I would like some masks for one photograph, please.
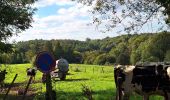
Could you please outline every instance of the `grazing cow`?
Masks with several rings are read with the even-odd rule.
[[[4,70],[0,72],[0,86],[3,87],[5,78],[5,74],[7,74],[6,70]]]
[[[33,79],[35,79],[36,71],[38,71],[34,68],[27,68],[26,73],[27,71],[27,76],[33,77]]]
[[[129,100],[129,97],[132,92],[135,92],[141,95],[142,95],[144,100],[149,100],[149,96],[155,94],[164,96],[165,100],[170,100],[170,65],[158,64],[155,64],[151,65],[141,65],[131,66],[125,65],[127,66],[119,65],[114,68],[114,73],[116,88],[117,88],[116,93],[116,100]]]

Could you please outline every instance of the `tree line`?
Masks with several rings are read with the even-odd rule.
[[[35,61],[35,57],[39,52],[44,51],[48,51],[54,56],[56,60],[61,58],[65,58],[66,59],[71,63],[97,64],[98,65],[108,65],[117,63],[118,64],[134,64],[138,62],[143,62],[150,61],[148,62],[161,61],[170,61],[170,33],[168,32],[163,32],[159,33],[154,33],[132,34],[128,34],[115,37],[112,38],[108,37],[101,39],[92,40],[88,38],[84,41],[72,40],[37,40],[23,41],[13,44],[12,43],[13,48],[12,52],[6,53],[1,53],[0,56],[0,62],[3,63],[12,63],[10,64],[27,63]]]

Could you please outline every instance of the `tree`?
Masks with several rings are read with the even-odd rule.
[[[164,61],[165,61],[169,62],[170,60],[170,51],[169,49],[166,53],[166,55]]]
[[[5,51],[5,53],[12,52],[12,48],[11,50],[12,46],[11,44],[7,44],[0,41],[0,53],[4,53]]]
[[[131,64],[133,64],[133,65],[137,63],[135,62],[139,62],[141,59],[141,54],[139,53],[142,53],[138,50],[135,50],[131,52],[130,59]]]
[[[94,62],[94,64],[103,65],[105,64],[106,60],[106,54],[102,54],[98,56],[97,56]]]
[[[125,53],[121,53],[118,57],[117,56],[116,63],[120,64],[125,65],[129,64],[130,61],[129,60],[130,58],[128,54],[126,53],[128,52],[123,52]]]
[[[53,53],[53,49],[51,41],[46,41],[43,47],[43,51],[47,51],[51,53],[52,55]]]
[[[21,32],[24,31],[30,27],[31,27],[31,22],[33,21],[32,17],[35,11],[35,10],[31,5],[37,0],[0,0],[0,43],[3,41],[6,41],[8,38]],[[4,49],[0,48],[0,51]],[[0,44],[1,46],[5,46],[3,45],[2,45]],[[8,50],[7,48],[6,50]]]
[[[32,50],[28,50],[26,53],[26,57],[29,62],[31,62],[33,57],[35,56],[34,52]]]
[[[170,40],[169,42],[170,38],[170,34],[167,32],[163,32],[158,34],[157,34],[151,38],[150,43],[148,43],[147,52],[149,52],[151,57],[152,55],[154,59],[155,58],[158,58],[160,62],[161,61],[164,61],[166,54],[166,53],[170,48]]]
[[[59,58],[64,57],[64,51],[60,43],[61,42],[57,42],[54,44],[53,53],[54,51],[54,55],[56,59],[61,59]]]
[[[93,9],[90,11],[92,12],[94,16],[93,23],[100,27],[101,25],[101,27],[105,26],[107,31],[111,30],[116,27],[119,27],[120,31],[132,32],[136,32],[140,30],[143,25],[152,20],[152,21],[157,19],[158,20],[158,24],[161,24],[163,28],[164,26],[164,24],[159,20],[163,20],[167,23],[166,24],[170,26],[170,0],[74,0],[72,1],[77,1],[85,5],[91,6]]]

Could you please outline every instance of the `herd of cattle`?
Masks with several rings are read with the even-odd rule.
[[[116,100],[129,100],[130,95],[134,92],[138,93],[138,94],[143,96],[143,100],[149,100],[149,96],[152,95],[160,95],[164,97],[165,99],[166,100],[170,100],[170,64],[166,63],[152,63],[148,64],[138,64],[134,66],[130,65],[116,65],[114,68],[114,75],[116,86]]]

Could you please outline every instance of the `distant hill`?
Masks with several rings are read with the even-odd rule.
[[[115,37],[107,37],[103,39],[95,39],[97,40],[86,39],[86,41],[70,40],[36,40],[24,41],[13,44],[14,46],[14,52],[9,54],[0,54],[1,59],[0,60],[3,64],[3,62],[10,63],[25,63],[32,62],[38,52],[43,51],[48,51],[52,53],[56,59],[58,59],[62,57],[67,59],[70,63],[75,63],[96,64],[102,65],[106,64],[107,65],[116,63],[123,64],[135,64],[136,62],[149,61],[170,61],[170,33],[168,32],[162,32],[160,33],[151,33],[135,34],[131,34],[123,35]]]

